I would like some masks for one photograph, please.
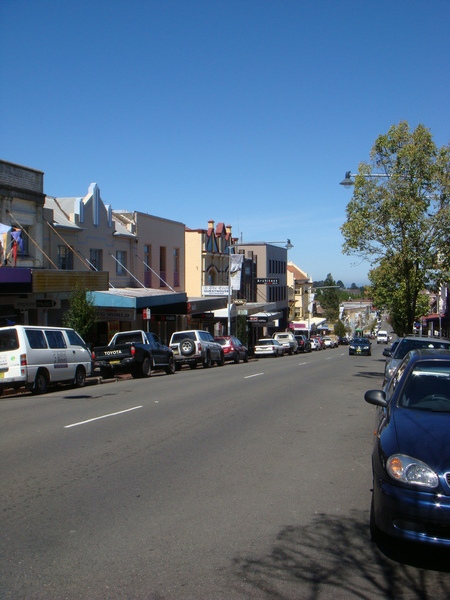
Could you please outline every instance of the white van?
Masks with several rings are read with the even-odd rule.
[[[384,330],[379,330],[377,333],[377,344],[384,343],[384,344],[388,344],[389,341],[388,332]]]
[[[92,367],[91,354],[87,346],[80,336],[72,329],[66,328],[16,325],[9,327],[0,327],[0,393],[7,388],[17,389],[24,387],[36,394],[41,394],[46,392],[50,384],[61,382],[71,382],[78,387],[85,386],[86,376],[91,375]]]

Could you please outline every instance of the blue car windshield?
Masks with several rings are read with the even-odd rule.
[[[410,409],[437,412],[450,412],[450,361],[425,361],[416,364],[412,372],[410,372],[401,393],[399,401],[399,406]]]

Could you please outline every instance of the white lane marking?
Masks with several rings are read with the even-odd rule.
[[[69,428],[88,423],[98,420],[118,415],[132,411],[138,409],[143,408],[143,406],[137,406],[132,408],[131,408],[121,411],[104,415],[80,422],[64,426],[64,428]]]
[[[246,380],[246,378],[250,378],[263,375],[264,373],[262,372],[260,373],[258,373],[244,377]]]
[[[299,362],[299,366],[310,364],[307,362],[301,362],[300,364]]]

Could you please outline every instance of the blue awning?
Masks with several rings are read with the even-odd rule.
[[[187,296],[185,292],[172,292],[164,290],[151,289],[147,288],[117,288],[107,291],[95,292],[91,292],[90,295],[94,305],[98,307],[110,307],[135,309],[150,308],[158,306],[166,306],[183,303],[187,304]]]

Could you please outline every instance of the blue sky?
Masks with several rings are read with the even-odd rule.
[[[233,234],[248,242],[292,240],[289,258],[316,280],[323,279],[330,273],[347,285],[367,283],[368,264],[342,254],[341,227],[351,192],[338,185],[347,170],[356,171],[360,161],[367,161],[376,137],[404,119],[414,128],[420,123],[429,128],[439,147],[450,141],[450,0],[63,0],[1,0],[0,5],[2,48],[0,59],[0,158],[44,171],[45,194],[56,196],[85,196],[91,181],[99,185],[103,201],[116,209],[138,210],[185,223],[189,228],[206,228],[209,219],[233,225]]]

